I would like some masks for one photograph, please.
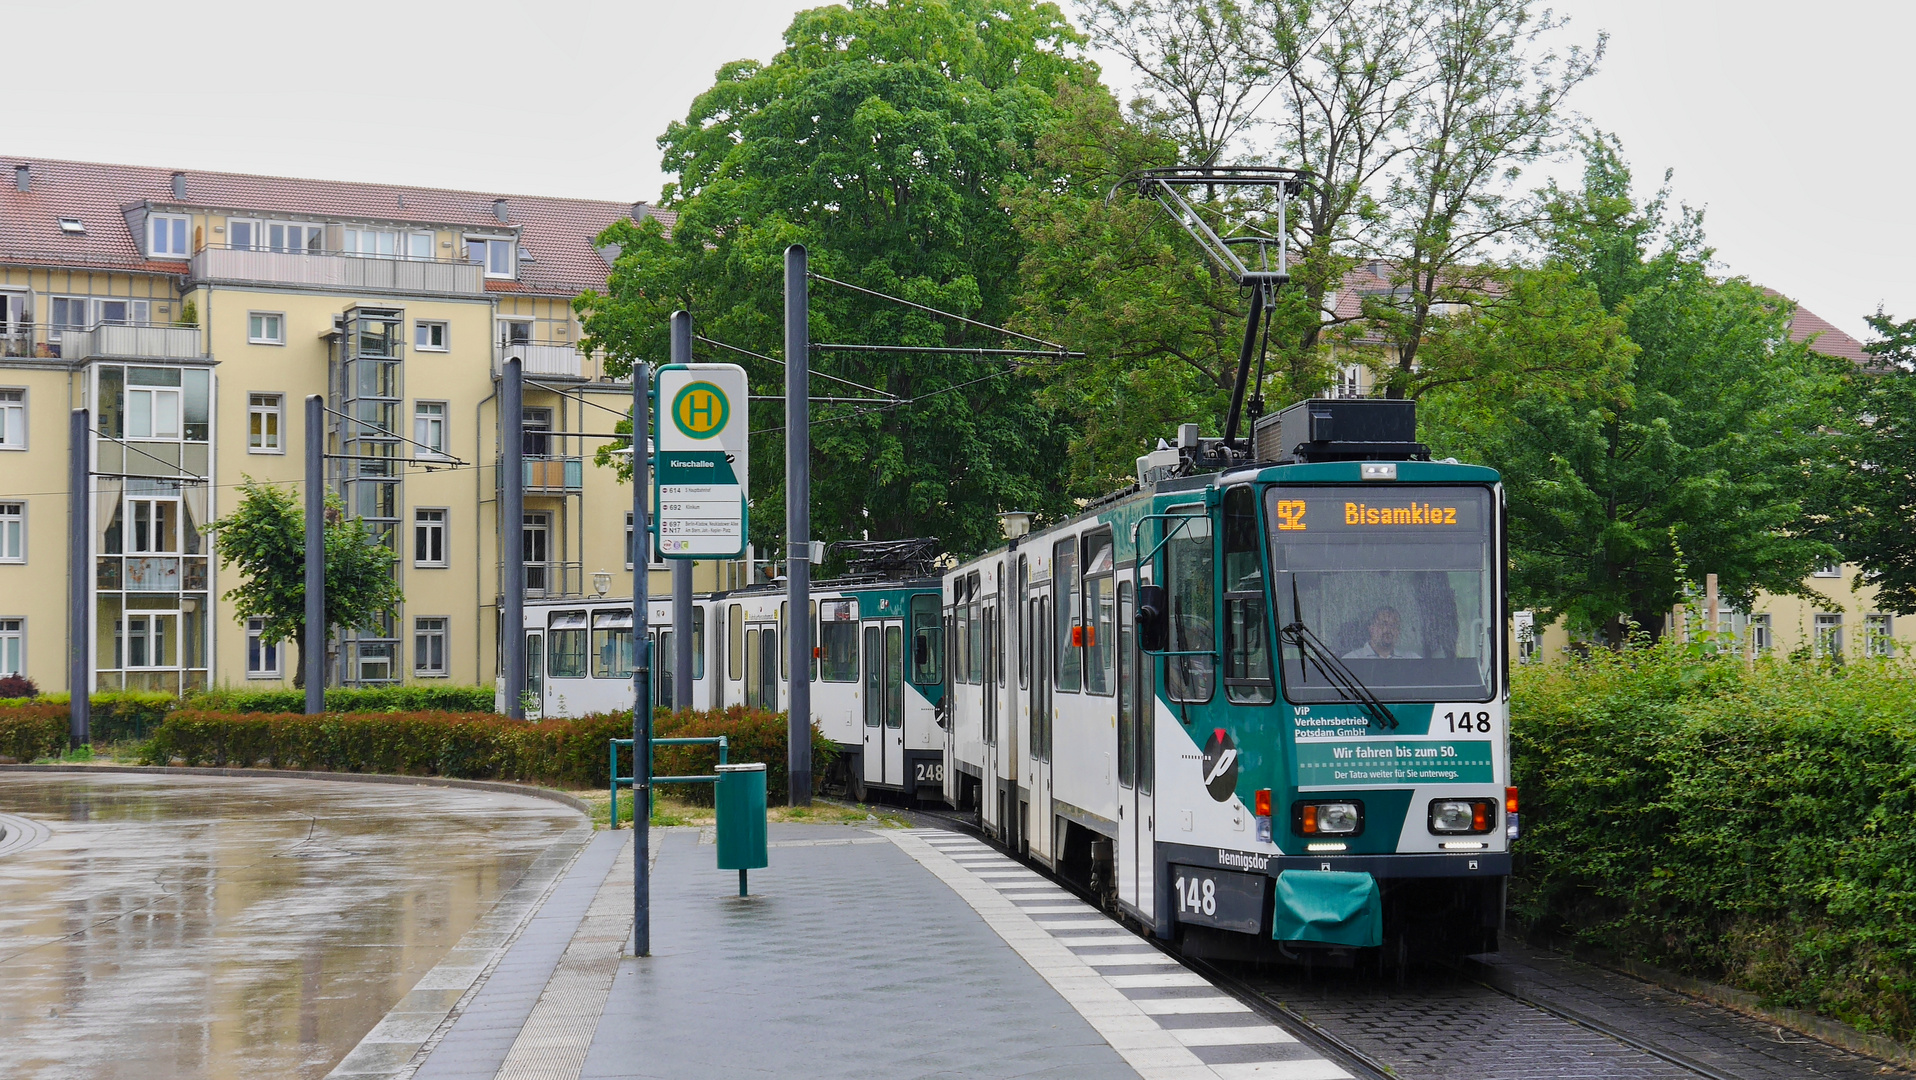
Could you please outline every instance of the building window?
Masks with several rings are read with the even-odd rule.
[[[179,389],[137,387],[126,390],[126,428],[128,438],[178,439],[180,435],[181,393]]]
[[[189,220],[185,216],[155,215],[149,218],[149,257],[185,256],[189,254],[187,243]]]
[[[125,513],[130,525],[126,551],[131,554],[177,554],[180,550],[178,540],[178,525],[180,504],[177,500],[128,498],[125,503]]]
[[[414,451],[414,457],[444,457],[446,445],[446,402],[418,401],[415,405],[414,439],[416,444]]]
[[[501,344],[507,346],[529,344],[532,339],[532,322],[528,320],[499,320],[498,325],[498,336]]]
[[[544,512],[530,512],[523,515],[522,534],[522,563],[524,567],[524,585],[528,594],[544,595],[549,586],[551,568],[547,565],[550,524],[550,515]]]
[[[423,351],[448,351],[447,337],[448,323],[441,321],[417,321],[415,325],[415,347]]]
[[[323,249],[323,230],[322,226],[279,223],[275,222],[265,226],[263,232],[254,235],[263,238],[265,247],[269,250],[282,253],[320,253]]]
[[[467,242],[468,262],[483,266],[487,277],[512,277],[514,273],[513,259],[515,243],[512,239],[485,238],[468,237]]]
[[[1841,657],[1843,647],[1842,634],[1843,617],[1841,613],[1819,613],[1814,615],[1814,654],[1818,657]]]
[[[261,234],[261,225],[260,221],[241,219],[227,219],[227,236],[229,248],[243,250],[252,250],[263,247],[264,238]]]
[[[1771,619],[1769,614],[1752,615],[1749,623],[1751,648],[1753,655],[1762,655],[1768,653],[1773,646]]]
[[[428,260],[434,257],[433,246],[434,236],[430,233],[411,233],[406,237],[407,251],[407,257],[416,260]]]
[[[285,343],[283,315],[279,313],[253,312],[248,315],[249,343],[280,345]]]
[[[0,502],[0,563],[24,563],[26,559],[26,539],[25,526],[26,504],[22,502]]]
[[[0,389],[0,450],[25,450],[27,446],[27,428],[25,402],[26,393],[24,389]]]
[[[447,511],[443,509],[422,509],[415,509],[415,539],[414,543],[415,565],[422,567],[444,567],[448,565],[446,542],[446,531]]]
[[[1837,578],[1841,576],[1840,563],[1831,562],[1819,565],[1813,572],[1812,576],[1819,578]]]
[[[255,394],[249,395],[249,453],[285,453],[282,437],[283,396],[278,394]]]
[[[1865,615],[1865,638],[1867,655],[1873,657],[1888,657],[1893,655],[1892,615],[1879,613]]]
[[[446,657],[447,618],[415,618],[414,647],[414,673],[419,676],[436,677],[445,677],[448,673]]]
[[[397,255],[400,234],[396,231],[355,228],[345,228],[343,232],[343,249],[346,254],[389,258]]]
[[[246,621],[247,673],[248,678],[278,678],[282,673],[280,658],[280,642],[268,643],[263,640],[264,619],[252,618]]]
[[[88,301],[85,297],[52,297],[50,304],[50,316],[51,320],[50,335],[57,340],[63,330],[82,330],[86,328]]]
[[[24,674],[25,635],[24,630],[24,619],[6,618],[0,620],[0,676]]]
[[[98,324],[145,326],[150,323],[150,300],[103,299],[98,302]]]

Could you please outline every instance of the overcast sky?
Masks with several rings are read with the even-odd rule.
[[[707,0],[702,4],[552,0],[531,4],[340,0],[318,7],[181,1],[159,15],[147,4],[82,1],[13,7],[9,24],[12,111],[0,146],[8,154],[628,200],[656,198],[662,180],[655,140],[728,59],[772,56],[793,11],[814,4],[780,0]],[[1581,38],[1611,32],[1605,69],[1571,101],[1592,123],[1618,134],[1646,190],[1672,167],[1677,198],[1707,208],[1706,227],[1723,269],[1777,288],[1857,336],[1879,303],[1901,318],[1916,316],[1916,211],[1906,196],[1908,101],[1903,51],[1916,26],[1912,5],[1844,0],[1785,5],[1774,0],[1560,0]]]

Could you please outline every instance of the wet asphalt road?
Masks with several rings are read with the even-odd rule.
[[[15,817],[0,845],[0,1070],[11,1080],[150,1078],[323,1077],[549,846],[585,824],[581,815],[549,800],[465,790],[288,779],[0,773],[0,818]],[[46,831],[37,845],[20,844],[36,823]]]

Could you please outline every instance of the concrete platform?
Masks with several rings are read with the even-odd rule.
[[[973,839],[948,832],[773,824],[771,868],[752,872],[752,897],[736,897],[736,873],[717,871],[709,829],[654,830],[652,957],[630,957],[632,833],[599,833],[431,1033],[421,1036],[422,1015],[390,1015],[332,1074],[334,1080],[603,1080],[793,1076],[858,1078],[1067,1077],[1161,1080],[1256,1077],[1314,1080],[1348,1074],[1074,897]]]

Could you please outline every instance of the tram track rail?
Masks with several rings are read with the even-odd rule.
[[[1405,1031],[1397,1042],[1377,1033],[1395,1031],[1404,1006],[1451,1000],[1461,987],[1492,995],[1532,1018],[1526,1024],[1554,1024],[1581,1031],[1586,1042],[1611,1046],[1604,1055],[1621,1068],[1615,1075],[1716,1080],[1755,1080],[1775,1076],[1784,1064],[1773,1058],[1753,1061],[1748,1069],[1702,1060],[1653,1037],[1580,1009],[1540,998],[1493,963],[1470,959],[1422,968],[1421,980],[1441,979],[1427,989],[1414,987],[1387,990],[1381,982],[1360,984],[1360,988],[1382,992],[1375,1011],[1330,1018],[1314,1016],[1308,1004],[1287,1000],[1298,987],[1277,977],[1259,978],[1206,959],[1186,955],[1168,944],[1139,934],[1139,941],[1157,948],[1265,1018],[1287,1029],[1301,1042],[1362,1080],[1403,1080],[1404,1076],[1472,1075],[1466,1072],[1419,1066],[1418,1057],[1448,1056],[1453,1048],[1416,1040],[1429,1037]],[[949,829],[977,837],[1000,852],[1017,857],[984,834],[974,815],[935,809],[886,807],[917,825]],[[1805,1069],[1788,1075],[1909,1075],[1859,1058],[1859,1068],[1848,1070]],[[1095,907],[1098,899],[1081,887],[1026,859],[1020,862]],[[1540,1060],[1536,1072],[1527,1071],[1522,1051],[1512,1047],[1520,1060],[1502,1060],[1495,1075],[1542,1075],[1550,1069]],[[1460,1033],[1454,1050],[1483,1050]],[[1370,1036],[1365,1046],[1339,1032],[1339,1028]],[[1538,1046],[1540,1056],[1559,1050],[1558,1046]],[[1136,932],[1130,920],[1118,916],[1117,921]]]

